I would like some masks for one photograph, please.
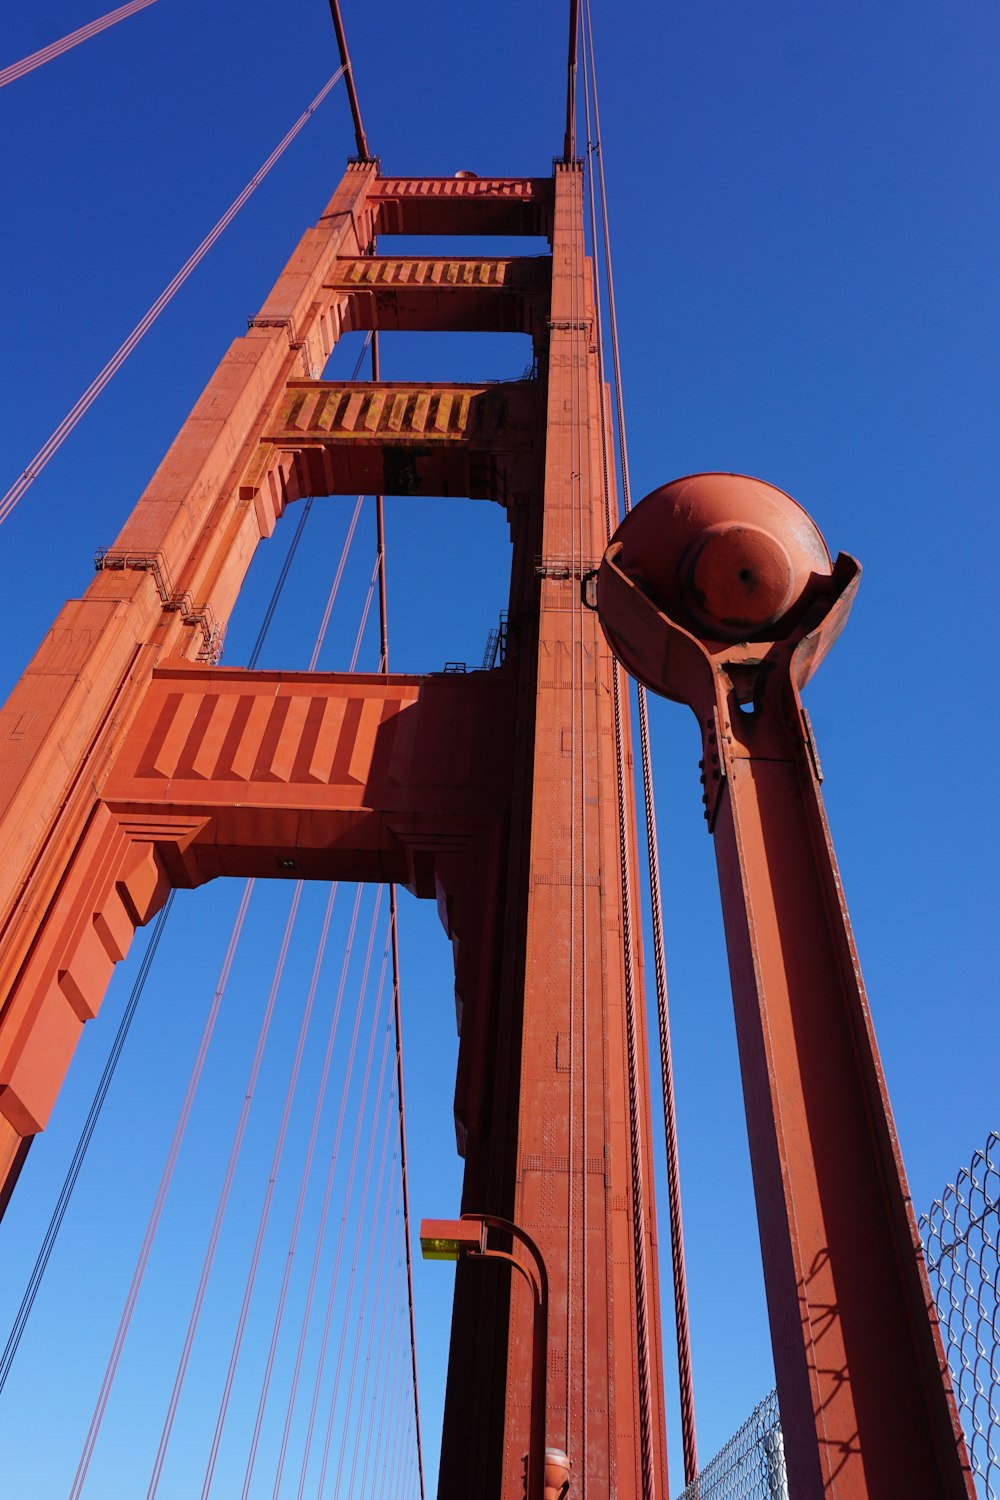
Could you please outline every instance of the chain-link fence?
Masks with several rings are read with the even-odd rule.
[[[986,1144],[919,1221],[930,1278],[979,1496],[984,1500],[1000,1500],[1000,1154],[1000,1134],[992,1131]],[[685,1491],[679,1500],[789,1500],[776,1392],[772,1391],[755,1409],[747,1421]]]
[[[772,1391],[754,1410],[747,1421],[683,1493],[681,1500],[788,1500],[783,1444],[776,1392]]]
[[[1000,1312],[998,1242],[1000,1227],[1000,1135],[992,1131],[985,1145],[919,1221],[930,1277],[979,1495],[985,1500],[1000,1500]]]

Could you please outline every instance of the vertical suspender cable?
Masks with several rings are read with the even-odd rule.
[[[174,901],[175,892],[171,891],[157,918],[74,1152],[0,1361],[0,1393],[4,1387],[67,1210],[141,998]],[[304,504],[248,660],[250,669],[256,666],[313,504],[311,497]],[[355,376],[372,337],[369,333],[359,357]],[[355,521],[360,511],[360,496]]]
[[[390,1419],[395,1418],[395,1407],[391,1404],[400,1397],[398,1376],[393,1377],[393,1358],[394,1346],[402,1329],[404,1307],[400,1301],[398,1307],[386,1305],[383,1314],[372,1389],[361,1480],[361,1494],[371,1496],[374,1488],[374,1475],[370,1476],[370,1465],[373,1461],[372,1443],[377,1425],[384,1432],[388,1425],[385,1421],[385,1412],[390,1412]],[[401,1228],[401,1215],[398,1206],[394,1218],[397,1230]],[[382,1391],[382,1421],[379,1422],[379,1395]],[[374,1462],[376,1469],[378,1452],[376,1447]],[[397,1269],[402,1263],[397,1259]]]
[[[131,1319],[151,1251],[205,1061],[224,992],[228,981],[254,884],[250,879],[245,886],[218,981],[183,1101],[172,1141],[116,1335],[70,1494],[70,1500],[79,1500],[90,1464]]]
[[[323,941],[317,955],[300,1025],[298,1037],[263,1200],[259,1215],[257,1233],[245,1282],[244,1294],[233,1342],[216,1433],[216,1440],[221,1436],[240,1352],[281,1160],[318,984],[319,970],[337,887],[335,882],[331,886],[323,923]],[[264,1382],[251,1443],[244,1491],[246,1495],[256,1452],[273,1361],[276,1340],[272,1339],[266,1364]],[[301,891],[303,882],[298,881],[296,890]]]
[[[336,884],[332,889],[311,982],[267,1188],[260,1215],[257,1235],[247,1279],[203,1487],[203,1497],[210,1490],[250,1302],[252,1295],[277,1172],[281,1157],[309,1020],[311,1013]],[[310,661],[310,671],[314,668],[343,575],[363,497],[359,497],[344,543]],[[250,1482],[273,1360],[275,1333],[268,1359],[244,1485],[245,1494]],[[170,1429],[166,1426],[148,1499],[152,1500],[159,1478]],[[300,879],[296,885],[292,914],[286,932],[286,946],[303,883]],[[360,646],[366,621],[363,615],[358,631],[355,652]],[[286,1286],[291,1266],[286,1266]],[[249,1109],[249,1093],[244,1108]]]
[[[638,712],[651,902],[655,977],[664,1115],[673,1280],[685,1477],[686,1484],[692,1482],[698,1472],[690,1335],[683,1233],[675,1100],[665,964],[662,907],[646,691],[641,684],[637,684]],[[631,509],[629,469],[606,191],[600,125],[596,67],[590,4],[585,0],[585,69],[589,66],[594,108],[594,143],[590,145],[590,119],[588,110],[588,148],[598,163],[615,392],[621,460],[623,499],[626,515]],[[593,222],[593,197],[591,203],[596,275],[596,226]]]
[[[219,1192],[213,1221],[164,1423],[146,1499],[152,1500],[158,1486],[205,1296],[242,1146],[290,943],[302,891],[302,882],[297,882],[292,898],[250,1069],[222,1185]]]
[[[133,1019],[140,1000],[173,903],[174,895],[172,890],[158,915],[85,1121],[6,1344],[0,1359],[0,1392],[5,1384],[81,1170]]]
[[[351,1465],[345,1493],[353,1496],[357,1493],[355,1486],[366,1403],[372,1369],[372,1354],[376,1324],[381,1321],[381,1333],[375,1373],[376,1382],[381,1358],[381,1346],[388,1309],[383,1314],[380,1321],[377,1310],[378,1294],[376,1290],[376,1306],[368,1321],[368,1332],[354,1434]],[[390,1211],[391,1183],[388,1183],[375,1278],[375,1288],[384,1287],[386,1250],[390,1248],[390,1227],[398,1218],[398,1210],[394,1216]],[[335,1488],[336,1495],[342,1493],[341,1475],[342,1469],[338,1464],[338,1476]],[[389,1175],[397,1158],[394,1150]],[[368,1284],[361,1295],[363,1307]],[[342,1438],[347,1436],[346,1419]],[[359,1334],[362,1313],[359,1309]],[[341,1451],[346,1453],[346,1440]],[[354,1371],[358,1368],[355,1358]]]
[[[285,1097],[285,1102],[274,1148],[274,1157],[271,1163],[271,1170],[259,1216],[258,1229],[243,1294],[243,1302],[241,1306],[231,1350],[229,1354],[229,1366],[216,1419],[216,1430],[214,1434],[204,1487],[211,1488],[211,1473],[213,1473],[229,1406],[229,1397],[235,1377],[235,1371],[243,1342],[243,1334],[256,1280],[256,1270],[258,1266],[273,1197],[277,1174],[285,1145],[285,1134],[298,1080],[298,1070],[306,1041],[306,1034],[319,981],[319,965],[321,965],[330,921],[330,913],[337,887],[335,882],[331,887],[324,919],[321,938],[316,956],[300,1028],[297,1047]],[[361,495],[357,502],[340,555],[340,559],[328,596],[321,624],[318,631],[310,662],[310,671],[315,665],[334,603],[336,599],[351,544],[361,505]],[[273,1333],[264,1376],[253,1435],[250,1441],[250,1450],[243,1485],[244,1497],[249,1491],[249,1487],[253,1472],[264,1413],[264,1407],[267,1402],[267,1393],[274,1361],[274,1349],[277,1339],[277,1327]],[[279,1301],[283,1308],[283,1294],[288,1286],[288,1278],[291,1273],[291,1259],[285,1265],[285,1281]],[[300,893],[304,883],[298,880],[296,890]],[[280,1326],[280,1315],[276,1326]],[[360,640],[361,631],[357,631]]]
[[[334,1265],[330,1280],[300,1471],[296,1500],[302,1500],[305,1489],[319,1399],[323,1377],[335,1296],[344,1245],[347,1219],[357,1163],[382,996],[382,982],[381,977],[376,998],[361,1090],[361,1104],[353,1141],[347,1181],[344,1192],[342,1217]],[[381,895],[380,887],[377,893],[360,992],[359,1009],[351,1046],[352,1063],[367,981]],[[347,1100],[347,1088],[345,1084],[337,1125],[328,1186],[336,1164],[341,1131]],[[369,1129],[369,1163],[374,1144],[374,1130]],[[381,1097],[382,1075],[380,1071],[375,1110]],[[280,1478],[280,1471],[273,1492],[277,1500]],[[365,1200],[363,1196],[361,1214],[363,1218]],[[317,1237],[317,1255],[320,1249]]]
[[[395,1040],[399,1146],[406,1276],[408,1303],[413,1402],[420,1498],[424,1500],[425,1494],[416,1348],[407,1152],[405,1124],[401,1000],[396,886],[389,883],[389,921],[393,1014]],[[380,671],[387,675],[389,671],[386,558],[384,518],[384,496],[376,495],[376,512],[380,641]],[[380,380],[378,331],[372,337],[372,381]]]
[[[345,1296],[345,1317],[342,1325],[324,1440],[317,1492],[317,1500],[321,1500],[326,1477],[346,1341],[349,1312],[352,1299],[369,1190],[376,1134],[375,1127],[388,1055],[389,1025],[385,1029],[378,1084],[376,1088],[376,1106],[373,1112],[370,1145],[366,1163],[361,1206],[355,1230],[348,1284]],[[381,1191],[391,1115],[391,1093],[390,1089],[390,1111],[387,1111],[385,1135],[383,1139],[378,1181],[372,1211],[373,1218]],[[338,1262],[331,1280],[328,1308],[332,1305],[339,1266],[339,1248],[338,1244]],[[383,992],[386,964],[383,960],[378,992],[379,1004]],[[346,1197],[341,1236],[346,1231],[347,1203]],[[352,1365],[351,1386],[353,1391],[354,1369]],[[369,1250],[372,1243],[372,1236],[368,1234]],[[348,1396],[348,1411],[352,1399]],[[322,1374],[321,1366],[317,1375]]]
[[[335,1167],[339,1148],[339,1127],[331,1155],[314,1243],[314,1250],[289,1393],[273,1491],[274,1500],[278,1498],[285,1461],[320,1260],[324,1241]],[[317,1102],[308,1154],[310,1161],[324,1101],[328,1075],[353,944],[363,887],[359,882],[342,962],[341,972],[320,1083],[317,1092]],[[341,1122],[351,1079],[361,1015],[362,994],[359,1001],[341,1095]],[[201,1500],[206,1500],[211,1476],[207,1474]]]
[[[405,1307],[400,1303],[387,1353],[386,1379],[388,1383],[386,1407],[390,1413],[389,1422],[379,1422],[379,1441],[372,1456],[372,1472],[369,1478],[367,1452],[362,1493],[376,1500],[383,1494],[386,1469],[396,1434],[396,1428],[401,1420],[405,1423],[406,1412],[409,1405],[404,1395],[405,1369],[405,1345],[401,1336],[405,1333]],[[369,1430],[369,1449],[374,1435],[375,1424],[373,1411],[373,1420]],[[397,1355],[401,1352],[404,1357],[397,1362]],[[382,1477],[379,1481],[380,1459]]]
[[[390,1091],[379,1164],[379,1173],[373,1198],[371,1215],[366,1232],[362,1223],[358,1224],[365,1241],[364,1269],[357,1313],[357,1324],[349,1367],[348,1389],[341,1425],[336,1477],[333,1488],[335,1497],[342,1493],[343,1468],[346,1456],[349,1424],[358,1372],[362,1331],[376,1243],[375,1225],[379,1214],[393,1114],[393,1084]],[[319,1500],[324,1490],[342,1365],[339,1357],[330,1406],[317,1496]],[[345,1351],[355,1276],[361,1245],[360,1238],[356,1243],[349,1280],[348,1305],[343,1326],[340,1355]],[[388,1057],[389,1026],[384,1036],[386,1044],[383,1053],[383,1066]],[[386,1187],[386,1206],[388,1206],[389,1183]]]
[[[285,1313],[285,1302],[288,1297],[288,1284],[291,1278],[303,1210],[306,1205],[306,1192],[309,1182],[322,1108],[327,1092],[327,1080],[340,1015],[338,1007],[334,1012],[327,1040],[327,1046],[310,1130],[295,1208],[282,1277],[271,1333],[271,1341],[264,1370],[264,1383],[258,1403],[247,1469],[247,1483],[253,1466],[264,1420],[264,1414],[277,1348],[277,1342]],[[309,997],[305,1009],[309,1011],[319,983],[319,976],[327,947],[327,937],[330,932],[330,920],[337,891],[337,883],[335,879],[331,885],[322,922],[322,930],[309,984]]]
[[[71,1500],[79,1495],[88,1470],[151,1249],[188,1120],[242,929],[254,883],[252,878],[246,883],[192,1073],[130,1288],[74,1482]],[[77,1176],[119,1056],[169,910],[172,894],[158,921],[119,1030],[86,1123],[29,1286],[30,1297],[8,1359],[12,1359],[62,1217]],[[311,500],[303,509],[247,664],[255,668],[311,508]]]
[[[640,1456],[643,1500],[652,1500],[657,1490],[653,1455],[652,1362],[650,1345],[644,1173],[640,1103],[639,1050],[633,955],[633,940],[631,863],[625,775],[624,720],[621,696],[621,670],[615,661],[612,673],[615,739],[616,783],[622,899],[622,915],[631,1181],[633,1208],[633,1251],[636,1288],[636,1323],[639,1389]],[[610,527],[610,490],[605,441],[605,521]],[[603,391],[600,402],[602,441],[604,437]]]

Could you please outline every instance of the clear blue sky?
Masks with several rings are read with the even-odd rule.
[[[825,790],[915,1204],[926,1205],[998,1122],[995,934],[997,825],[991,773],[998,715],[989,659],[996,592],[997,214],[996,7],[985,0],[803,6],[792,1],[597,5],[596,20],[634,495],[695,469],[741,469],[785,487],[815,515],[832,549],[854,552],[866,568],[853,620],[807,695],[826,774]],[[337,65],[326,0],[159,3],[2,92],[4,384],[1,490],[5,489]],[[86,587],[94,549],[111,541],[224,349],[258,307],[303,228],[318,216],[353,146],[345,94],[338,88],[0,532],[5,592],[4,693],[17,677],[61,602]],[[0,1411],[6,1485],[37,1500],[66,1495],[239,894],[222,886],[180,903]],[[656,703],[653,716],[701,1451],[707,1459],[772,1382],[714,864],[699,812],[696,733],[685,709]],[[369,138],[390,173],[547,173],[562,141],[566,5],[363,6],[343,0]],[[290,892],[282,888],[261,899],[230,992],[87,1492],[105,1498],[143,1494],[266,986]],[[393,666],[421,672],[454,657],[475,662],[504,599],[508,553],[502,513],[483,504],[397,500],[388,504]],[[310,891],[293,958],[160,1496],[197,1494],[246,1258],[238,1228],[255,1221],[322,901]],[[450,1118],[455,1046],[448,951],[432,909],[403,897],[402,925],[414,1213],[455,1210],[461,1181]],[[6,1333],[129,986],[120,973],[1,1228],[0,1335]],[[292,593],[261,663],[304,666],[347,519],[344,505],[317,503]],[[526,340],[394,337],[382,346],[386,377],[514,377],[528,361]],[[451,1276],[444,1266],[417,1266],[418,1327],[430,1474],[436,1473]],[[101,5],[58,0],[7,16],[0,67],[93,19]],[[216,1492],[239,1492],[239,1422],[251,1414],[270,1318],[252,1320]],[[284,527],[260,555],[230,630],[226,661],[244,662],[289,533]],[[374,543],[370,518],[321,666],[345,668]],[[280,1274],[297,1173],[285,1170],[260,1276],[264,1307]],[[319,1054],[312,1044],[287,1151],[299,1161]],[[278,1398],[269,1413],[256,1493],[270,1493]],[[675,1399],[669,1393],[672,1471],[680,1475]]]

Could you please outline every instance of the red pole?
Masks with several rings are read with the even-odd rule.
[[[329,0],[331,13],[336,35],[341,63],[345,71],[345,77],[356,140],[358,155],[363,162],[371,159],[362,120],[352,67],[347,46],[346,35],[340,10],[339,0]]]
[[[972,1499],[974,1492],[821,795],[818,757],[798,694],[844,626],[860,575],[858,563],[843,554],[834,566],[810,518],[781,491],[738,475],[697,475],[655,491],[619,528],[598,574],[598,604],[605,629],[623,664],[650,687],[694,708],[702,730],[705,815],[715,836],[789,1486],[796,1500]]]
[[[579,0],[571,0],[570,7],[567,95],[566,127],[564,145],[564,159],[571,162],[576,155],[576,130],[575,126],[576,104],[576,88],[579,18]]]

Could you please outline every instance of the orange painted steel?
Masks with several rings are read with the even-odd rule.
[[[318,224],[307,231],[260,313],[235,341],[82,598],[66,604],[1,715],[0,746],[0,1161],[8,1192],[31,1139],[45,1124],[85,1021],[97,1013],[113,966],[173,888],[231,875],[394,882],[436,902],[455,954],[459,1052],[454,1118],[466,1169],[462,1209],[517,1221],[540,1246],[551,1276],[546,1444],[569,1454],[574,1483],[598,1495],[667,1493],[642,957],[628,892],[637,888],[633,794],[615,743],[630,744],[624,683],[579,584],[607,546],[600,432],[602,401],[578,163],[558,163],[553,179],[384,179],[375,160],[352,163]],[[262,673],[215,665],[223,630],[255,550],[297,498],[364,491],[482,497],[505,505],[514,542],[506,662],[494,671],[456,675]],[[530,1311],[505,1266],[458,1267],[439,1494],[519,1497],[531,1382]],[[326,383],[316,379],[341,332],[378,326],[513,330],[533,338],[538,378],[492,385]],[[369,256],[376,234],[547,235],[552,255],[497,259]]]
[[[861,574],[857,562],[843,554],[832,564],[821,536],[805,512],[773,486],[735,475],[697,475],[658,489],[626,517],[605,554],[597,580],[597,607],[618,656],[648,688],[690,705],[700,721],[705,814],[714,835],[731,973],[789,1489],[796,1500],[974,1500],[972,1483],[821,794],[819,760],[799,694],[843,628]]]

